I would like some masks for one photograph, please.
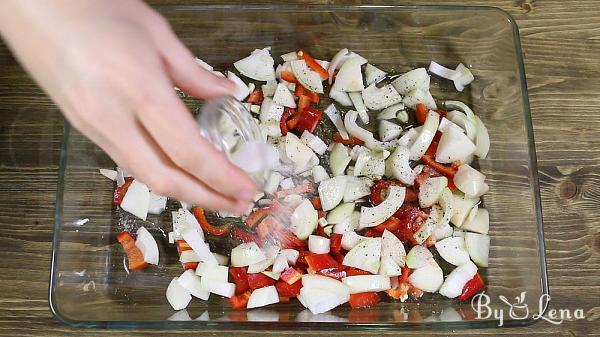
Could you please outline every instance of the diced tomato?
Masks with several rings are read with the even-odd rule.
[[[227,234],[230,229],[230,225],[215,226],[209,223],[205,216],[204,211],[202,208],[197,207],[193,209],[193,213],[203,230],[205,232],[209,234],[217,236],[221,236]]]
[[[314,196],[311,201],[312,204],[315,209],[320,210],[322,207],[320,198],[318,196]]]
[[[297,106],[297,112],[301,112],[309,108],[311,101],[310,97],[306,95],[301,95],[303,96],[299,96],[299,98]],[[298,116],[298,118],[295,122],[295,123],[290,126],[290,122],[288,122],[288,129],[294,129],[298,122],[300,118],[300,115],[296,115]]]
[[[338,143],[340,143],[344,145],[364,145],[364,141],[361,140],[353,136],[349,136],[349,139],[344,139],[341,135],[341,134],[337,132],[333,134],[333,140]]]
[[[117,235],[117,240],[122,246],[127,256],[128,262],[128,267],[130,271],[135,271],[143,269],[149,265],[145,262],[144,257],[139,248],[135,245],[135,241],[129,232],[123,231]]]
[[[310,268],[316,271],[319,271],[324,269],[335,268],[339,266],[336,260],[328,254],[311,254],[305,257],[307,263]]]
[[[305,61],[308,67],[319,74],[322,80],[324,80],[328,79],[329,75],[328,71],[322,67],[319,63],[317,63],[315,59],[310,56],[307,52],[301,49],[297,54],[299,59],[301,59]]]
[[[341,244],[343,235],[338,233],[332,233],[330,237],[330,251],[334,253],[339,253],[342,247]]]
[[[247,267],[229,267],[229,273],[231,281],[236,285],[235,294],[239,295],[249,290],[250,288],[248,282]]]
[[[364,292],[362,293],[358,293],[350,295],[349,303],[351,307],[355,309],[358,308],[364,308],[373,306],[380,302],[380,295],[376,292]]]
[[[418,103],[417,105],[416,103],[416,120],[419,125],[421,125],[425,123],[428,113],[429,110],[426,105],[422,103]]]
[[[300,119],[295,129],[299,133],[306,131],[313,133],[315,130],[323,114],[324,113],[320,110],[308,107],[300,111]]]
[[[242,243],[254,242],[258,244],[260,244],[262,241],[255,235],[237,227],[233,227],[232,230],[232,237],[233,237],[238,240]]]
[[[262,273],[247,273],[249,288],[253,291],[256,289],[273,285],[277,282],[274,279]]]
[[[261,88],[255,88],[250,94],[246,100],[247,103],[256,104],[258,105],[261,104],[264,98],[263,92]]]
[[[302,282],[303,281],[299,280],[292,284],[288,284],[287,282],[280,280],[276,282],[275,286],[279,295],[279,296],[290,297],[296,297],[300,292],[301,287],[302,289]]]
[[[120,206],[127,191],[129,187],[132,183],[134,179],[133,177],[126,177],[125,180],[124,184],[116,188],[113,195],[113,202],[116,206]]]
[[[393,216],[388,219],[379,225],[373,227],[373,229],[381,233],[385,231],[386,229],[391,232],[393,232],[397,230],[400,226],[400,220]]]
[[[368,275],[372,275],[372,274],[368,272],[357,268],[351,267],[345,267],[346,275],[349,276]]]
[[[249,226],[247,227],[254,227],[258,224],[259,224],[261,220],[269,214],[269,208],[267,207],[262,207],[264,208],[259,208],[251,213],[246,219],[245,223]]]
[[[282,134],[282,136],[286,136],[288,131],[287,123],[289,119],[297,113],[295,109],[287,107],[285,107],[280,120],[280,130]]]
[[[293,284],[300,280],[302,276],[302,273],[297,270],[293,267],[288,267],[282,273],[281,272],[280,279],[289,284]]]
[[[187,263],[182,263],[182,266],[184,270],[188,270],[190,269],[194,270],[198,267],[199,263],[197,262],[185,262]]]
[[[347,276],[346,272],[343,268],[339,267],[324,269],[317,271],[317,275],[318,274],[339,280]]]
[[[228,300],[231,306],[234,310],[238,310],[245,309],[249,300],[251,294],[250,290],[242,293],[235,296],[230,297]]]
[[[293,83],[297,83],[297,80],[294,75],[293,73],[294,72],[282,70],[280,75],[282,80]]]
[[[472,279],[467,282],[463,288],[461,295],[457,298],[461,301],[464,301],[470,298],[474,295],[479,291],[485,287],[485,283],[483,279],[479,273],[476,273],[476,274]]]

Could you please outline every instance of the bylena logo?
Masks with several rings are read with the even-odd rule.
[[[522,292],[519,296],[516,296],[513,303],[504,296],[500,295],[498,299],[507,306],[508,312],[507,316],[514,320],[524,320],[530,317],[535,320],[544,320],[552,324],[559,325],[565,320],[569,320],[576,319],[576,320],[585,319],[584,310],[579,308],[574,310],[568,309],[551,309],[544,313],[544,309],[550,301],[551,297],[547,294],[543,294],[539,299],[537,312],[530,316],[531,312],[526,301],[526,292]],[[493,318],[498,320],[498,327],[504,326],[505,312],[505,308],[492,308],[490,305],[491,301],[490,296],[483,292],[472,297],[471,305],[473,309],[477,314],[476,319],[488,319]]]

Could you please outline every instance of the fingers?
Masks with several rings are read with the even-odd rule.
[[[246,202],[250,201],[255,193],[255,186],[253,181],[241,170],[229,162],[222,153],[221,153],[201,135],[198,125],[183,103],[175,94],[168,79],[164,74],[157,71],[148,73],[149,78],[144,84],[144,95],[133,104],[139,121],[173,163],[182,169],[203,182],[211,188],[227,197]]]
[[[189,94],[198,98],[209,98],[221,95],[234,95],[236,87],[233,82],[225,78],[219,77],[201,67],[197,64],[193,55],[187,48],[178,38],[167,24],[157,28],[154,37],[157,41],[158,47],[161,51],[163,59],[168,75],[175,85]]]
[[[118,123],[108,126],[110,130],[101,130],[104,140],[98,141],[109,155],[121,166],[128,170],[135,177],[148,185],[153,192],[208,209],[219,210],[226,210],[240,214],[246,211],[248,205],[217,193],[205,184],[182,170],[173,164],[133,115],[125,113],[119,115]],[[117,140],[114,135],[121,135]]]

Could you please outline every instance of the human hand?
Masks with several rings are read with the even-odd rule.
[[[224,156],[202,137],[194,118],[173,90],[174,85],[195,97],[206,98],[234,92],[234,83],[214,75],[198,66],[189,50],[179,41],[164,18],[141,1],[63,0],[34,1],[26,0],[4,0],[0,5],[0,31],[21,63],[61,109],[70,123],[106,151],[117,164],[148,185],[153,192],[171,197],[202,207],[240,213],[245,211],[255,192],[254,182],[242,171],[228,162]]]

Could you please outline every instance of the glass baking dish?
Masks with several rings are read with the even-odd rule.
[[[532,322],[533,309],[526,317],[509,317],[507,305],[498,296],[503,296],[511,301],[525,291],[520,307],[539,308],[539,298],[548,292],[540,202],[535,151],[524,69],[518,31],[513,19],[503,11],[489,7],[409,6],[247,6],[206,6],[171,6],[159,8],[186,45],[196,54],[219,70],[229,69],[234,61],[246,56],[253,49],[271,45],[274,56],[303,47],[320,58],[331,58],[340,48],[347,48],[367,57],[370,62],[384,69],[400,72],[419,66],[427,66],[432,59],[442,64],[455,65],[461,62],[472,68],[476,79],[463,93],[457,93],[449,83],[432,76],[432,93],[438,98],[462,100],[470,105],[489,128],[491,147],[488,157],[478,163],[492,189],[483,199],[490,212],[491,228],[490,268],[480,269],[489,285],[485,291],[491,299],[485,308],[505,311],[503,326],[525,325]],[[115,165],[106,154],[75,130],[66,125],[60,165],[50,291],[50,307],[57,319],[71,326],[84,327],[180,327],[222,329],[392,329],[448,329],[499,326],[499,321],[482,310],[480,318],[470,303],[462,303],[436,295],[426,295],[418,302],[385,302],[372,309],[351,310],[347,305],[315,317],[298,303],[272,305],[262,309],[238,312],[232,311],[225,299],[214,296],[207,302],[193,300],[186,312],[174,313],[165,298],[165,290],[172,277],[182,273],[176,252],[163,234],[171,228],[170,212],[166,212],[145,224],[157,238],[161,252],[161,265],[128,275],[123,268],[124,256],[114,236],[121,230],[119,215],[112,207],[113,183],[98,174],[98,168],[109,168]],[[185,100],[192,109],[198,101]]]

